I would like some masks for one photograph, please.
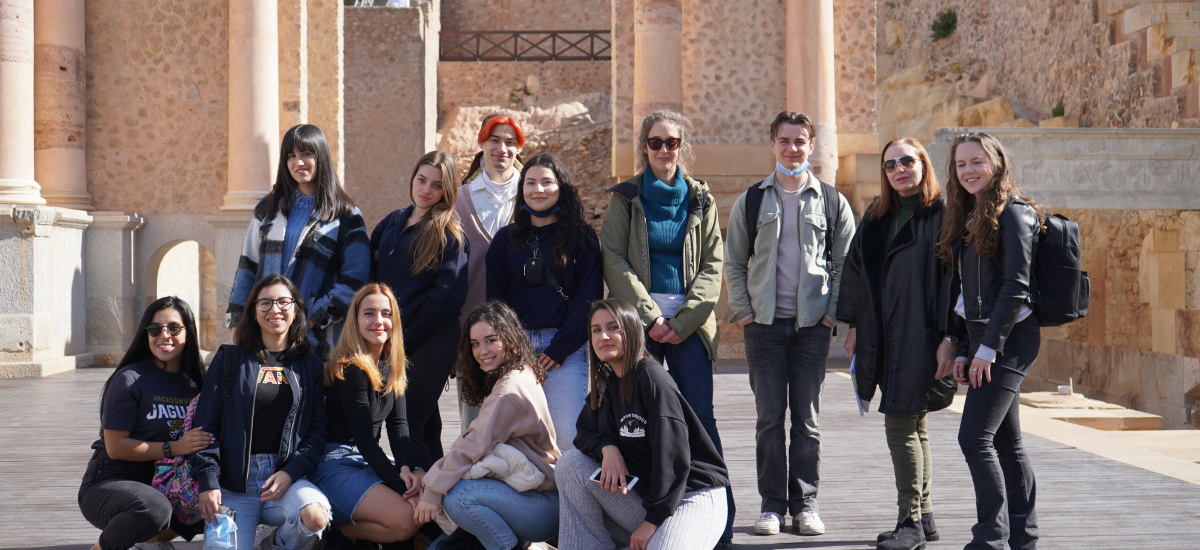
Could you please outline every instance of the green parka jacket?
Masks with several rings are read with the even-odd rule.
[[[717,351],[717,324],[714,309],[721,292],[723,249],[716,205],[706,182],[684,175],[688,188],[688,214],[682,254],[685,300],[675,316],[666,322],[683,340],[698,332],[708,352],[710,359],[715,360]],[[641,187],[643,172],[609,189],[612,195],[603,223],[600,236],[605,280],[611,297],[625,299],[633,305],[647,329],[663,314],[649,293],[650,269],[647,223],[641,200]]]

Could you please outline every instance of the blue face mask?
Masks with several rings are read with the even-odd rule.
[[[204,543],[204,548],[233,548],[235,539],[236,526],[232,517],[224,514],[217,514],[215,523],[206,524]]]
[[[799,176],[811,167],[810,163],[806,161],[805,163],[793,170],[786,169],[782,165],[777,162],[775,170],[779,172],[793,177],[797,177]]]
[[[554,206],[543,211],[536,211],[529,207],[528,204],[523,204],[522,209],[529,213],[532,216],[540,218],[546,218],[557,213],[560,205],[556,204]]]

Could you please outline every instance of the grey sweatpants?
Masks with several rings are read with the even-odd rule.
[[[589,479],[600,464],[577,450],[572,450],[563,455],[555,464],[555,478],[559,493],[559,547],[575,550],[610,550],[616,547],[605,524],[605,515],[626,531],[633,532],[645,521],[646,514],[641,498],[634,490],[625,495],[609,493]],[[712,548],[718,541],[724,531],[727,512],[726,487],[687,492],[676,511],[661,524],[649,542],[649,550],[691,550]]]

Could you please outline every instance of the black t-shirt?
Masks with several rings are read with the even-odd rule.
[[[278,362],[278,353],[268,353],[268,359],[260,365],[257,376],[251,438],[251,454],[277,454],[280,448],[284,426],[293,403],[293,391],[282,367]]]
[[[92,445],[92,449],[104,449],[103,429],[131,432],[129,438],[154,444],[177,439],[183,434],[183,425],[189,403],[199,393],[199,389],[183,373],[169,373],[159,368],[149,360],[124,367],[110,381],[103,397],[100,438]]]

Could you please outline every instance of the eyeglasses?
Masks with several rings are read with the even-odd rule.
[[[886,172],[889,173],[893,172],[897,169],[897,165],[903,166],[906,169],[911,169],[917,160],[914,156],[903,156],[883,161],[883,166]]]
[[[263,298],[255,301],[256,307],[259,312],[268,312],[272,310],[273,305],[278,305],[280,311],[286,311],[290,309],[295,302],[295,299],[290,297],[284,297],[280,298],[274,299]]]
[[[679,148],[682,142],[682,138],[673,137],[665,140],[657,137],[651,137],[646,139],[646,143],[649,148],[654,151],[658,151],[665,145],[668,151],[673,151]]]
[[[156,337],[161,335],[164,330],[172,336],[177,336],[186,328],[182,325],[177,323],[171,323],[167,325],[151,324],[147,325],[144,329],[150,337]]]

